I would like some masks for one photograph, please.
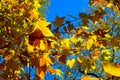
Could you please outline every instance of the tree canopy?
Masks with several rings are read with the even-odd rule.
[[[120,5],[119,7],[120,1],[118,0],[89,0],[89,8],[86,12],[82,12],[78,13],[78,16],[66,15],[62,17],[56,16],[55,20],[51,22],[46,22],[45,11],[47,10],[47,6],[49,6],[49,0],[1,0],[0,3],[0,79],[5,80],[34,80],[97,80],[101,79],[105,80],[109,79],[112,80],[116,80],[120,79]]]

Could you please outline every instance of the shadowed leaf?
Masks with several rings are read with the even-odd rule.
[[[55,21],[52,22],[55,26],[57,29],[58,27],[63,25],[64,19],[66,17],[61,17],[61,18],[58,16],[56,16]]]

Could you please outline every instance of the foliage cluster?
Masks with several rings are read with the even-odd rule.
[[[90,0],[90,8],[86,11],[78,14],[78,18],[70,15],[63,17],[56,16],[55,20],[51,24],[44,19],[44,10],[46,10],[46,6],[49,4],[47,0],[17,0],[19,1],[13,0],[1,0],[0,3],[0,79],[7,80],[7,79],[14,80],[14,79],[19,80],[27,79],[34,80],[81,80],[88,80],[111,79],[118,80],[120,77],[120,14],[119,7],[120,1],[118,0]],[[72,19],[68,19],[69,16]]]

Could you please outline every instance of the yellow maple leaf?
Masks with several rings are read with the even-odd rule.
[[[69,48],[70,44],[69,41],[71,41],[67,38],[63,40],[61,40],[62,47],[63,45],[65,48]]]
[[[106,7],[111,8],[113,6],[112,3],[110,3],[106,5],[108,6]]]
[[[76,38],[75,35],[71,37],[70,40],[72,42],[76,45],[76,43],[80,41],[81,43],[83,40],[83,39],[79,37],[80,38]]]
[[[94,78],[90,76],[83,76],[82,75],[81,80],[99,80],[99,78]]]
[[[59,76],[61,77],[62,71],[59,69],[55,69],[55,73]]]
[[[109,61],[105,61],[107,62],[102,62],[102,65],[105,72],[114,76],[119,77],[120,77],[120,67],[113,63]]]
[[[41,80],[44,80],[44,74],[45,74],[42,70],[39,75],[38,73],[39,77],[40,75]]]
[[[34,7],[38,10],[39,7],[41,7],[40,2],[39,4],[39,0],[34,0]]]
[[[89,50],[92,46],[94,42],[92,38],[90,39],[83,44],[83,46],[84,46]]]
[[[51,53],[47,52],[49,53],[43,53],[43,58],[45,61],[47,66],[51,65],[52,63],[51,59],[49,58],[49,54]]]
[[[72,68],[75,62],[75,59],[70,59],[72,60],[67,60],[66,66],[67,65],[71,68]]]
[[[33,31],[34,33],[34,30],[39,29],[40,29],[40,30],[45,37],[53,37],[54,35],[53,34],[47,26],[51,23],[45,21],[44,19],[40,19],[35,23],[34,27],[35,26]]]
[[[34,52],[34,46],[32,46],[29,44],[29,40],[27,39],[25,39],[25,44],[26,42],[28,52],[31,52],[29,53]]]

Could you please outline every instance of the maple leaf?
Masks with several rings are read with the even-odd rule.
[[[70,21],[66,21],[67,25],[67,28],[65,25],[64,29],[67,33],[71,32],[74,28],[74,25],[69,23],[71,22]]]
[[[70,59],[72,60],[67,60],[66,65],[67,65],[71,68],[72,68],[75,62],[75,59]]]
[[[105,40],[97,40],[98,45],[108,46],[107,45],[107,41]]]
[[[44,38],[45,37],[39,29],[36,29],[34,32],[29,35],[29,44],[32,45],[36,45],[34,46],[39,45],[40,42],[38,41]]]
[[[66,56],[65,55],[61,55],[59,58],[59,61],[63,63],[67,63],[66,62],[65,59],[66,61]]]
[[[89,40],[87,41],[82,45],[85,46],[88,50],[93,46],[94,40],[92,38],[91,39],[87,39]]]
[[[89,21],[88,19],[90,18],[90,15],[85,13],[79,13],[79,16],[82,20],[82,24],[83,26],[87,26]]]
[[[113,63],[109,61],[106,61],[101,63],[105,72],[114,76],[119,77],[120,77],[120,67]]]
[[[39,29],[45,37],[54,37],[53,33],[51,31],[47,26],[51,24],[50,23],[45,21],[44,19],[40,19],[35,23],[34,27],[35,25],[33,32],[37,29]]]
[[[52,53],[52,56],[58,55],[58,51],[56,51]]]
[[[69,49],[70,45],[70,41],[69,43],[70,39],[68,38],[61,40],[61,45],[64,46],[64,47]]]
[[[98,55],[100,51],[99,50],[95,50],[92,54],[94,55],[92,56],[98,56]]]
[[[34,56],[31,56],[30,61],[32,66],[34,66],[38,67],[39,65],[39,60],[37,56],[36,55],[32,55]]]
[[[104,29],[98,29],[93,32],[93,33],[99,37],[103,37],[104,38],[107,33],[107,32],[104,31]]]
[[[55,26],[57,29],[58,27],[63,25],[64,19],[65,17],[60,18],[59,16],[56,16],[55,21],[52,22]]]
[[[84,74],[81,78],[81,80],[99,80],[99,78],[95,78],[90,76],[84,76]]]

